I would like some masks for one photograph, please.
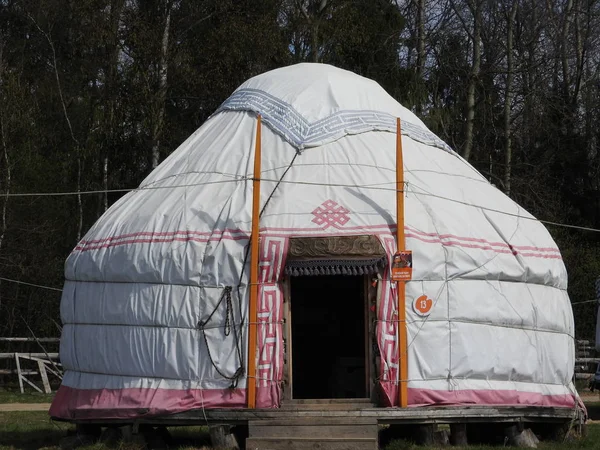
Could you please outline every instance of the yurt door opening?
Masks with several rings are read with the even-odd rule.
[[[291,278],[291,320],[292,398],[297,399],[358,398],[367,398],[367,366],[366,362],[364,277],[335,275],[333,276],[301,276]]]
[[[375,366],[372,351],[375,333],[376,301],[376,283],[372,283],[385,259],[381,246],[377,240],[370,236],[292,239],[286,265],[286,369],[286,381],[285,398],[294,400],[327,399],[371,399]]]

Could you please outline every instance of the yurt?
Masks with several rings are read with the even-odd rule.
[[[135,189],[123,197],[98,220],[67,258],[61,307],[62,331],[60,357],[66,372],[49,414],[58,419],[100,421],[164,416],[197,410],[278,410],[295,401],[361,401],[373,408],[417,410],[426,407],[480,405],[574,408],[578,397],[572,382],[574,363],[574,322],[567,290],[567,275],[559,249],[543,225],[491,183],[372,80],[325,64],[298,64],[259,75],[243,83],[212,116]]]

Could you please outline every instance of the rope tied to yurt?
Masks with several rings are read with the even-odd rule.
[[[244,249],[244,259],[243,259],[239,281],[236,288],[238,299],[238,311],[241,318],[240,327],[243,326],[246,320],[242,315],[242,296],[241,289],[248,260],[250,253],[250,239]],[[287,173],[290,171],[300,152],[297,150],[289,164],[277,182],[275,186],[266,200],[259,214],[259,220],[263,214]],[[240,347],[240,340],[236,337],[236,348],[238,352],[238,356],[240,361],[240,366],[234,375],[238,376],[232,383],[231,387],[233,388],[237,387],[238,379],[245,374],[245,369],[243,366],[243,358]],[[231,299],[231,287],[228,285],[229,291],[229,299]],[[214,364],[209,351],[209,356],[214,367]],[[249,374],[250,377],[254,377],[256,374]],[[215,365],[215,369],[220,373],[219,369]],[[234,325],[234,330],[237,334],[236,330]],[[232,378],[224,377],[230,379]]]
[[[232,382],[229,388],[234,389],[238,387],[239,379],[245,372],[243,358],[234,317],[232,298],[232,286],[225,286],[218,302],[215,307],[207,318],[198,322],[198,327],[202,332],[210,362],[220,376]],[[239,361],[239,365],[233,375],[229,376],[222,372],[216,364],[212,356],[206,332],[206,327],[217,311],[224,300],[226,309],[225,314],[225,323],[223,327],[225,336],[230,336],[232,328],[235,336],[236,353]]]

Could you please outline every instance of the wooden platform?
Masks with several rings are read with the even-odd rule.
[[[244,439],[249,450],[377,450],[379,438],[379,424],[395,425],[404,430],[412,431],[424,443],[433,443],[437,424],[449,424],[453,434],[460,438],[458,431],[463,430],[463,441],[467,442],[466,428],[469,423],[487,424],[500,423],[510,428],[527,428],[536,422],[558,428],[564,427],[573,420],[582,424],[582,413],[578,409],[517,406],[512,407],[470,406],[389,408],[378,407],[367,401],[348,401],[312,402],[295,401],[277,409],[197,409],[171,415],[112,420],[68,420],[83,427],[87,424],[111,427],[127,425],[134,430],[139,430],[142,425],[169,426],[210,425],[211,439],[214,435],[220,439],[235,439],[230,430],[246,430],[237,440]],[[222,446],[222,440],[213,440],[213,445]],[[148,411],[138,410],[133,412],[142,415]],[[107,416],[116,411],[106,411]]]
[[[578,410],[563,408],[516,406],[465,406],[431,407],[385,408],[363,403],[336,403],[334,404],[300,404],[288,405],[278,409],[197,409],[170,415],[138,418],[134,420],[130,419],[97,420],[81,419],[68,420],[74,423],[95,423],[103,425],[122,424],[149,424],[171,426],[218,424],[247,424],[252,421],[267,421],[299,419],[324,419],[349,418],[374,420],[379,424],[440,424],[482,422],[564,422],[578,418]],[[140,416],[148,411],[136,411]],[[106,411],[107,415],[115,412]],[[98,410],[93,411],[98,414]]]

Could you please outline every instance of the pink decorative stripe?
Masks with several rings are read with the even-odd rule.
[[[539,252],[551,252],[560,254],[559,248],[545,247],[521,246],[509,244],[505,242],[495,242],[480,238],[464,237],[458,236],[451,234],[444,234],[440,235],[437,233],[428,233],[406,226],[405,225],[405,230],[412,233],[427,237],[431,237],[440,240],[452,239],[470,242],[476,242],[486,244],[490,246],[499,246],[511,250],[515,249],[520,250],[529,250]]]
[[[192,231],[188,230],[184,231],[152,232],[139,232],[109,237],[103,239],[89,240],[90,241],[81,240],[79,245],[97,244],[119,240],[140,237],[170,237],[178,235],[190,236],[206,236],[226,234],[238,235],[241,234],[247,237],[249,233],[245,231],[233,229],[231,230],[226,229],[225,231],[216,230],[208,232]]]
[[[359,231],[376,230],[382,230],[388,233],[397,229],[396,225],[384,224],[378,225],[371,225],[349,226],[344,226],[343,229],[338,229],[334,232],[337,235],[339,231],[344,232],[352,231],[353,232]],[[261,232],[282,232],[287,233],[306,232],[321,232],[325,230],[325,227],[313,228],[297,228],[265,227],[260,229]],[[332,235],[332,233],[328,233],[325,235]]]
[[[53,401],[49,412],[50,416],[65,419],[126,419],[139,417],[172,414],[193,409],[206,408],[243,408],[246,404],[246,389],[193,389],[187,390],[136,388],[112,389],[78,389],[61,385]]]
[[[145,243],[159,243],[182,242],[194,242],[205,243],[213,241],[228,240],[247,240],[247,236],[236,236],[216,235],[211,237],[199,238],[190,236],[184,237],[178,237],[154,238],[122,240],[115,242],[111,242],[98,245],[79,245],[74,249],[77,251],[86,251],[112,247],[130,244]]]
[[[572,394],[546,395],[538,393],[510,390],[442,390],[422,389],[408,388],[409,406],[413,407],[424,406],[433,406],[478,405],[507,405],[515,406],[520,405],[527,406],[558,407],[573,408],[577,398]]]
[[[524,253],[519,252],[513,248],[513,250],[499,248],[495,248],[488,244],[470,244],[458,241],[443,240],[439,238],[426,238],[419,235],[409,232],[405,233],[405,237],[412,238],[428,243],[438,243],[447,246],[455,246],[465,248],[471,248],[492,251],[499,254],[508,254],[519,255],[525,257],[534,257],[546,259],[562,259],[562,255],[553,253],[549,254],[542,253],[522,252]]]
[[[389,279],[389,264],[385,269],[380,293],[377,325],[376,329],[378,346],[380,355],[379,378],[379,386],[381,390],[381,401],[383,406],[396,406],[398,402],[399,356],[397,341],[397,318],[397,294],[396,284]],[[385,250],[391,265],[391,261],[397,249],[396,240],[392,234],[383,234],[378,236]]]
[[[78,389],[62,385],[59,389],[52,403],[49,413],[52,417],[71,420],[76,419],[128,419],[178,413],[194,409],[229,408],[244,408],[246,404],[246,389],[200,389],[186,390],[138,388],[110,389]],[[550,395],[512,390],[457,390],[453,391],[409,388],[409,407],[430,406],[489,405],[555,407],[573,408],[577,399],[573,394]],[[259,399],[263,403],[268,403],[267,399]]]
[[[75,249],[75,251],[88,251],[130,244],[185,242],[195,242],[204,243],[223,240],[247,240],[250,232],[239,229],[226,229],[208,232],[192,231],[152,232],[140,232],[86,241],[82,240]],[[558,248],[509,245],[504,242],[492,242],[481,238],[463,237],[450,234],[439,235],[435,233],[426,233],[405,225],[406,237],[413,238],[423,242],[491,251],[501,254],[509,254],[546,259],[563,259]],[[265,227],[260,230],[274,238],[278,237],[285,238],[291,235],[302,236],[326,236],[330,233],[323,233],[323,229],[307,228],[287,228]],[[396,226],[383,224],[379,225],[348,227],[336,231],[336,234],[356,234],[360,232],[369,232],[379,235],[388,235]]]
[[[256,376],[257,396],[256,406],[260,408],[279,407],[281,399],[281,382],[283,378],[284,357],[283,352],[283,301],[284,293],[281,281],[284,270],[289,243],[289,239],[264,235],[260,242],[259,265],[259,283],[258,307],[257,372],[252,376]]]

